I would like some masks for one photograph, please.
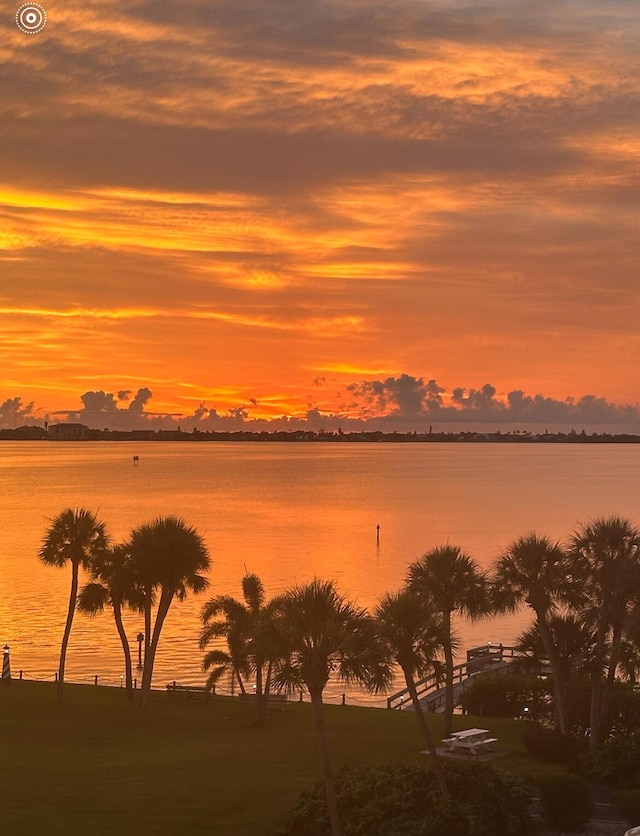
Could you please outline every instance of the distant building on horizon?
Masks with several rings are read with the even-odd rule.
[[[48,434],[50,439],[60,441],[81,441],[89,439],[89,428],[84,425],[77,423],[58,423],[56,424],[50,424],[48,428]]]

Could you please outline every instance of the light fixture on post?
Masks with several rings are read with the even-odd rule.
[[[2,664],[2,675],[1,680],[2,684],[8,684],[11,682],[10,659],[10,655],[9,653],[10,649],[7,643],[4,647],[3,659]]]

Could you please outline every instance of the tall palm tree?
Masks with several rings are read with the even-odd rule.
[[[57,696],[60,701],[63,695],[64,676],[67,649],[75,611],[78,589],[80,567],[88,571],[93,563],[108,549],[109,541],[104,524],[97,519],[96,515],[84,508],[68,508],[56,516],[45,533],[39,553],[40,560],[48,566],[63,567],[71,563],[72,575],[68,611],[61,647],[57,686]]]
[[[157,517],[153,522],[143,524],[132,532],[127,546],[131,559],[136,581],[143,590],[146,633],[146,650],[144,662],[140,700],[143,707],[148,702],[155,659],[162,628],[173,599],[184,600],[189,591],[197,594],[205,590],[209,583],[202,573],[210,569],[210,557],[203,539],[196,529],[187,525],[180,517]],[[157,597],[157,604],[155,621],[151,629],[151,613]]]
[[[563,734],[569,734],[569,721],[567,707],[567,691],[568,685],[566,669],[550,628],[550,622],[560,604],[576,603],[580,595],[580,581],[584,566],[571,558],[558,543],[553,543],[547,538],[531,533],[515,540],[503,553],[493,566],[493,594],[495,610],[504,612],[515,610],[525,602],[536,615],[539,634],[552,669],[556,716],[560,730]]]
[[[341,836],[335,788],[326,735],[323,708],[323,692],[332,674],[347,682],[358,683],[374,692],[387,688],[391,681],[391,665],[386,649],[378,638],[374,621],[365,610],[359,608],[339,594],[334,583],[316,579],[306,585],[296,587],[282,596],[280,629],[286,652],[274,672],[274,683],[292,690],[307,687],[311,700],[312,712],[326,792],[331,831],[332,836]]]
[[[582,608],[582,613],[594,626],[596,637],[593,659],[594,669],[592,680],[590,715],[591,732],[590,745],[595,748],[602,740],[617,670],[620,664],[626,623],[633,606],[640,594],[640,531],[629,521],[614,515],[606,518],[598,518],[579,527],[571,538],[570,547],[572,555],[585,564],[583,583],[587,600]]]
[[[473,618],[482,617],[490,612],[488,579],[473,559],[466,554],[457,546],[446,545],[431,550],[409,566],[407,578],[408,587],[429,602],[432,609],[440,614],[442,619],[445,666],[445,699],[444,732],[446,737],[451,736],[454,702],[453,663],[454,636],[452,630],[452,617],[454,613]]]
[[[78,596],[77,609],[91,616],[95,616],[107,606],[112,608],[116,626],[121,642],[124,654],[126,691],[128,700],[133,700],[133,685],[131,651],[122,618],[123,608],[128,607],[138,612],[143,611],[144,601],[142,593],[135,586],[130,559],[125,545],[119,544],[106,551],[93,561],[90,570],[92,580],[83,587]]]
[[[253,673],[256,678],[256,710],[258,723],[264,723],[266,715],[266,705],[271,683],[271,672],[275,650],[274,639],[277,634],[274,623],[279,603],[278,598],[267,601],[262,581],[256,574],[246,574],[242,580],[243,602],[229,596],[216,596],[204,605],[201,614],[204,626],[200,638],[200,648],[204,649],[211,641],[221,637],[226,638],[229,652],[225,653],[218,650],[210,651],[203,660],[203,669],[212,671],[207,682],[208,686],[213,686],[227,669],[231,668],[238,680],[242,693],[246,692],[243,679]]]
[[[388,593],[381,600],[374,613],[377,623],[380,636],[387,646],[389,653],[402,670],[407,688],[411,697],[415,714],[429,752],[442,794],[447,797],[447,788],[439,763],[433,738],[428,728],[414,679],[426,676],[434,667],[433,660],[443,646],[441,619],[434,614],[425,600],[406,588],[395,594]]]

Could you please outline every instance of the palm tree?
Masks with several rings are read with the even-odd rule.
[[[579,527],[570,540],[571,554],[585,565],[583,584],[587,600],[582,608],[582,615],[593,624],[596,636],[594,653],[590,713],[591,736],[590,745],[595,748],[602,740],[616,674],[621,659],[625,627],[632,608],[640,593],[640,531],[627,520],[616,516],[596,519]]]
[[[285,594],[281,604],[280,632],[286,651],[282,660],[274,667],[274,683],[290,690],[306,687],[309,692],[321,766],[325,783],[328,809],[332,836],[340,836],[341,830],[338,813],[336,795],[326,736],[323,708],[323,693],[330,676],[334,675],[343,680],[360,684],[374,693],[385,688],[391,683],[391,666],[387,652],[376,634],[375,622],[369,615],[339,594],[334,583],[316,579],[306,585],[296,587]]]
[[[503,553],[494,565],[493,574],[493,590],[494,606],[497,611],[513,611],[526,602],[536,615],[539,634],[552,670],[556,712],[558,724],[563,734],[569,734],[569,724],[567,708],[567,691],[568,685],[566,669],[550,628],[550,620],[556,613],[559,604],[575,603],[579,596],[580,577],[583,571],[579,563],[572,559],[557,543],[553,543],[547,538],[532,533],[515,540]]]
[[[593,651],[595,643],[595,635],[592,627],[574,613],[554,613],[548,617],[547,626],[553,646],[557,653],[557,665],[556,672],[549,683],[553,688],[556,676],[561,675],[563,709],[567,726],[570,732],[577,732],[583,734],[589,725],[588,709],[585,713],[582,695],[593,671]],[[542,640],[539,622],[535,619],[531,626],[517,637],[515,647],[520,655],[514,658],[511,666],[514,670],[541,676],[549,663],[549,655]]]
[[[565,681],[569,681],[573,673],[580,673],[591,669],[591,663],[595,638],[594,633],[590,626],[576,615],[570,613],[564,614],[556,613],[548,617],[547,625],[554,646],[557,650]],[[538,620],[534,619],[533,623],[517,637],[514,647],[520,655],[513,658],[512,666],[515,670],[527,671],[541,675],[549,661],[549,655],[542,640]]]
[[[389,653],[402,670],[418,722],[430,754],[433,767],[436,773],[442,794],[447,797],[447,788],[439,764],[435,744],[426,722],[414,680],[425,676],[434,668],[433,659],[443,647],[441,618],[436,617],[425,601],[407,588],[397,593],[384,595],[374,613],[380,636],[387,646]]]
[[[248,676],[250,672],[247,662],[241,658],[241,652],[232,648],[233,640],[229,638],[229,653],[219,649],[209,650],[203,658],[202,667],[203,671],[208,672],[208,676],[205,685],[208,690],[214,691],[219,680],[230,671],[232,676],[236,678],[242,694],[246,694],[243,676]]]
[[[109,539],[104,526],[93,513],[83,508],[68,508],[56,516],[45,533],[38,557],[47,565],[61,568],[70,563],[72,571],[71,585],[67,617],[61,647],[57,686],[57,696],[60,701],[63,695],[64,675],[67,649],[75,611],[78,588],[80,567],[88,571],[93,563],[108,549]]]
[[[271,674],[274,652],[274,641],[276,634],[274,623],[280,598],[267,601],[262,581],[256,574],[246,574],[242,581],[244,603],[229,596],[216,596],[204,605],[201,615],[204,624],[200,639],[200,648],[204,649],[211,641],[221,637],[226,638],[229,652],[225,653],[219,650],[210,651],[203,660],[203,670],[213,669],[207,681],[208,687],[212,687],[229,667],[238,680],[242,692],[246,693],[242,678],[254,673],[256,678],[256,701],[257,723],[263,723],[266,716],[266,705],[271,683]]]
[[[209,582],[201,573],[210,569],[210,557],[203,539],[195,528],[188,526],[180,517],[157,517],[153,522],[143,524],[132,532],[128,546],[135,578],[143,593],[146,631],[145,638],[146,645],[140,701],[143,707],[148,703],[155,658],[162,628],[173,599],[184,600],[190,590],[196,595],[206,589]],[[157,596],[157,605],[155,622],[151,630],[151,612]]]
[[[445,712],[444,733],[446,737],[451,736],[454,702],[453,663],[453,646],[455,640],[452,631],[452,614],[456,613],[475,618],[486,615],[490,611],[487,578],[476,563],[457,546],[446,545],[431,550],[409,566],[407,580],[408,587],[429,602],[431,608],[442,617],[443,645],[445,660]]]
[[[131,651],[122,618],[123,607],[129,607],[139,612],[143,611],[144,601],[142,594],[135,586],[129,556],[125,545],[119,544],[106,551],[93,562],[90,569],[91,581],[81,589],[77,602],[77,609],[91,616],[103,611],[105,606],[110,606],[113,610],[114,618],[123,649],[127,699],[133,700],[133,685]]]

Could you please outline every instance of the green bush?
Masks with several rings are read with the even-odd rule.
[[[494,673],[480,676],[459,696],[459,703],[465,712],[478,716],[517,718],[522,717],[525,705],[529,710],[529,716],[535,719],[544,719],[551,715],[548,685],[537,677],[529,674],[515,673],[500,674]]]
[[[338,806],[344,836],[433,836],[519,836],[529,829],[529,794],[522,781],[488,765],[449,761],[441,763],[450,795],[448,802],[441,797],[434,771],[412,765],[388,765],[360,770],[344,768],[336,774]],[[303,792],[284,825],[276,831],[275,836],[326,836],[330,832],[325,797],[324,782],[318,782],[311,792]]]
[[[577,757],[581,752],[586,751],[588,745],[584,738],[580,738],[569,735],[563,735],[553,730],[535,723],[527,723],[523,729],[522,734],[522,741],[525,749],[529,755],[546,762],[567,763]]]
[[[553,830],[568,832],[582,832],[592,813],[594,808],[589,784],[583,779],[578,776],[570,774],[547,775],[539,783],[543,818],[548,826]]]
[[[632,826],[640,825],[640,790],[627,790],[623,791],[618,791],[612,794],[611,800],[617,807],[620,813],[627,822]]]
[[[628,789],[640,789],[640,730],[627,735],[612,738],[587,754],[578,757],[570,766],[571,771],[583,776],[591,782],[617,786]]]

